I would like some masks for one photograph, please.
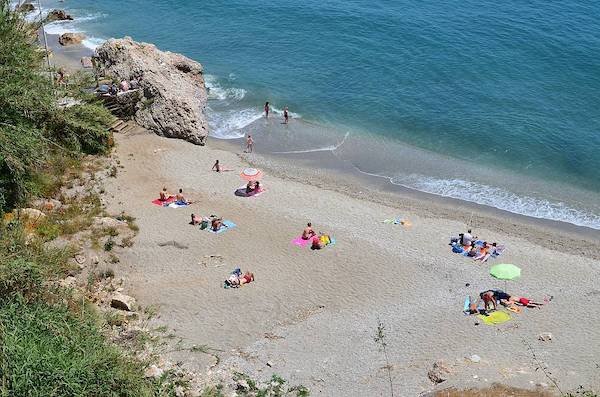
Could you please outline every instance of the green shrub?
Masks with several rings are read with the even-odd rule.
[[[73,314],[65,304],[51,305],[44,302],[27,303],[21,299],[15,299],[0,306],[0,356],[1,372],[0,394],[4,396],[38,396],[43,397],[90,396],[153,396],[151,384],[144,379],[141,364],[126,359],[113,347],[108,344],[97,328],[95,315],[84,310]]]
[[[83,104],[62,108],[57,106],[57,95],[65,94],[54,90],[47,71],[43,69],[42,54],[36,43],[37,34],[34,27],[24,21],[21,16],[12,12],[8,0],[0,0],[0,197],[1,211],[24,202],[30,195],[45,195],[56,188],[57,177],[62,174],[48,172],[50,163],[57,158],[76,158],[83,153],[88,154],[103,153],[107,151],[109,140],[108,126],[112,119],[110,113],[99,103],[82,94]]]
[[[5,299],[9,299],[17,297],[22,297],[28,300],[36,298],[40,291],[42,283],[42,275],[38,265],[22,258],[18,258],[4,262],[0,262],[0,295]]]

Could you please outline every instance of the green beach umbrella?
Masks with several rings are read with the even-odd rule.
[[[498,264],[491,267],[490,271],[490,275],[498,279],[503,280],[513,280],[520,277],[521,273],[521,269],[513,264]]]

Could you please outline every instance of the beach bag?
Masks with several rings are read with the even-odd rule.
[[[208,221],[204,220],[200,223],[200,229],[203,230],[207,228],[208,226]]]
[[[452,252],[457,253],[462,253],[464,251],[463,248],[457,245],[456,245],[452,247]]]
[[[328,235],[324,235],[320,236],[320,242],[325,245],[328,245],[330,243],[330,239]]]

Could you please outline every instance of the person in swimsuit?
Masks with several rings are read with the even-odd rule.
[[[179,191],[176,195],[175,197],[177,203],[189,204],[189,202],[187,201],[183,195],[182,190],[183,189],[179,189]]]
[[[247,145],[245,153],[252,153],[253,151],[253,146],[254,142],[252,136],[249,134],[247,137],[247,142],[246,140]]]
[[[253,192],[256,193],[260,192],[261,186],[260,187],[260,182],[258,181],[256,181],[254,187]]]
[[[217,171],[215,172],[220,172],[221,170],[219,162],[219,160],[216,160],[214,166],[213,164],[212,170]]]
[[[545,304],[543,303],[535,302],[532,300],[527,298],[515,296],[511,296],[509,300],[508,301],[509,304],[515,304],[523,306],[530,308],[539,308]]]
[[[224,225],[221,218],[213,218],[211,222],[211,228],[216,232],[223,226],[227,227],[228,226]]]
[[[309,222],[308,224],[307,222],[307,227],[303,230],[302,237],[303,240],[308,240],[314,236],[316,235],[316,234],[312,228],[312,224]]]
[[[191,223],[189,224],[196,225],[197,225],[201,223],[202,222],[202,218],[201,217],[196,215],[192,213],[191,216]]]
[[[240,285],[246,284],[251,282],[254,281],[254,274],[248,271],[247,271],[243,276],[239,278],[239,281]]]
[[[319,237],[315,235],[312,239],[311,249],[315,250],[319,250],[323,248],[324,246],[324,245]]]
[[[172,197],[172,195],[167,191],[166,187],[163,187],[162,191],[159,193],[160,201],[166,201]]]
[[[251,193],[255,190],[256,184],[256,182],[252,180],[250,180],[246,186],[246,194],[250,194]]]
[[[479,253],[475,256],[474,260],[483,260],[485,257],[487,261],[486,255],[487,256],[490,249],[490,247],[487,242],[484,242],[483,245],[479,251]]]
[[[284,109],[283,113],[284,115],[284,124],[288,124],[289,118],[288,109],[287,105]]]
[[[269,102],[266,102],[264,108],[265,113],[265,117],[268,119],[270,107],[269,104]]]

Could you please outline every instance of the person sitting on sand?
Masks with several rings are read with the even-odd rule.
[[[189,203],[185,198],[183,195],[182,189],[179,189],[179,191],[175,196],[177,204],[178,203],[185,204],[189,204]]]
[[[468,229],[467,233],[461,234],[459,234],[460,238],[460,244],[463,246],[471,245],[472,240],[473,242],[473,237],[471,234],[471,229]]]
[[[212,170],[213,170],[217,172],[221,172],[221,168],[219,162],[219,160],[216,160],[214,166],[213,164]]]
[[[302,237],[303,240],[308,240],[314,236],[316,235],[316,234],[312,228],[312,224],[309,222],[308,224],[307,222],[307,227],[303,230]]]
[[[216,217],[211,220],[211,227],[213,231],[217,232],[222,227],[226,227],[228,226],[224,224],[222,220],[222,218],[218,218]]]
[[[166,201],[173,197],[167,190],[165,186],[159,194],[159,200],[162,201]]]
[[[246,186],[246,194],[249,194],[255,190],[256,182],[252,180],[250,180]]]
[[[191,216],[191,223],[189,224],[195,225],[199,225],[202,221],[202,217],[196,215],[192,213]]]
[[[253,192],[256,193],[260,192],[261,188],[260,183],[259,181],[256,181],[254,187]]]

